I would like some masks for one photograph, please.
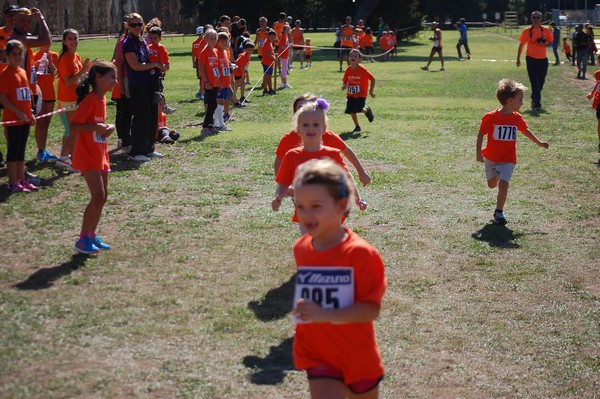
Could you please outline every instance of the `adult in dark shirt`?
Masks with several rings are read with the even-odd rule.
[[[578,72],[577,79],[586,79],[587,63],[588,50],[591,42],[590,37],[586,32],[584,28],[583,24],[579,24],[577,33],[574,39],[574,47],[576,51],[577,57],[577,62]]]

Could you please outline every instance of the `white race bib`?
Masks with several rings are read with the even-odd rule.
[[[220,76],[220,72],[218,67],[212,68],[213,70],[213,74],[215,77],[219,77]]]
[[[348,86],[347,89],[347,93],[352,95],[353,94],[359,94],[360,92],[360,86],[358,85],[354,86]]]
[[[93,140],[95,143],[106,144],[107,142],[107,138],[102,136],[101,134],[97,132],[93,132]]]
[[[354,276],[352,267],[342,267],[300,266],[297,270],[294,298],[294,304],[301,298],[311,300],[326,309],[340,309],[348,307],[354,304]],[[294,323],[301,323],[303,322],[295,318]]]
[[[231,74],[231,69],[228,67],[223,67],[222,70],[222,76],[230,76]]]
[[[27,87],[16,88],[16,96],[18,101],[31,101],[31,93],[29,88]]]
[[[517,133],[517,126],[509,125],[494,125],[493,136],[494,139],[500,141],[516,141]]]

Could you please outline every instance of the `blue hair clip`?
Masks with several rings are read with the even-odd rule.
[[[329,104],[326,100],[322,98],[318,98],[316,101],[316,105],[321,109],[323,110],[327,110],[329,108]]]
[[[341,195],[342,198],[346,198],[348,195],[348,191],[346,183],[344,174],[342,173],[340,176]]]

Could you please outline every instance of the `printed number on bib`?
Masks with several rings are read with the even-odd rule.
[[[325,309],[339,309],[348,307],[354,304],[354,281],[353,268],[349,267],[299,267],[297,272],[294,299],[295,304],[299,299],[306,299],[314,302]],[[294,318],[294,322],[302,324],[301,320]]]
[[[223,72],[222,76],[230,76],[231,74],[231,69],[228,67],[223,67]]]
[[[214,77],[218,77],[220,76],[220,72],[218,67],[212,68],[213,70],[213,75]]]
[[[517,127],[509,125],[494,125],[493,138],[499,141],[515,141],[517,134]]]
[[[20,101],[31,101],[31,94],[30,89],[26,87],[21,87],[23,88],[17,88],[16,91],[17,100]]]
[[[360,92],[360,86],[356,85],[358,86],[348,86],[347,89],[347,93],[352,95],[353,94],[359,94]]]
[[[102,136],[101,134],[97,132],[93,132],[93,141],[97,143],[103,144],[107,143],[107,138]]]

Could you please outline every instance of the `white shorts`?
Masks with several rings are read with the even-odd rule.
[[[500,180],[504,181],[509,182],[511,178],[514,171],[515,165],[514,163],[505,163],[507,162],[496,163],[484,158],[485,164],[486,177],[488,181],[496,177]]]

